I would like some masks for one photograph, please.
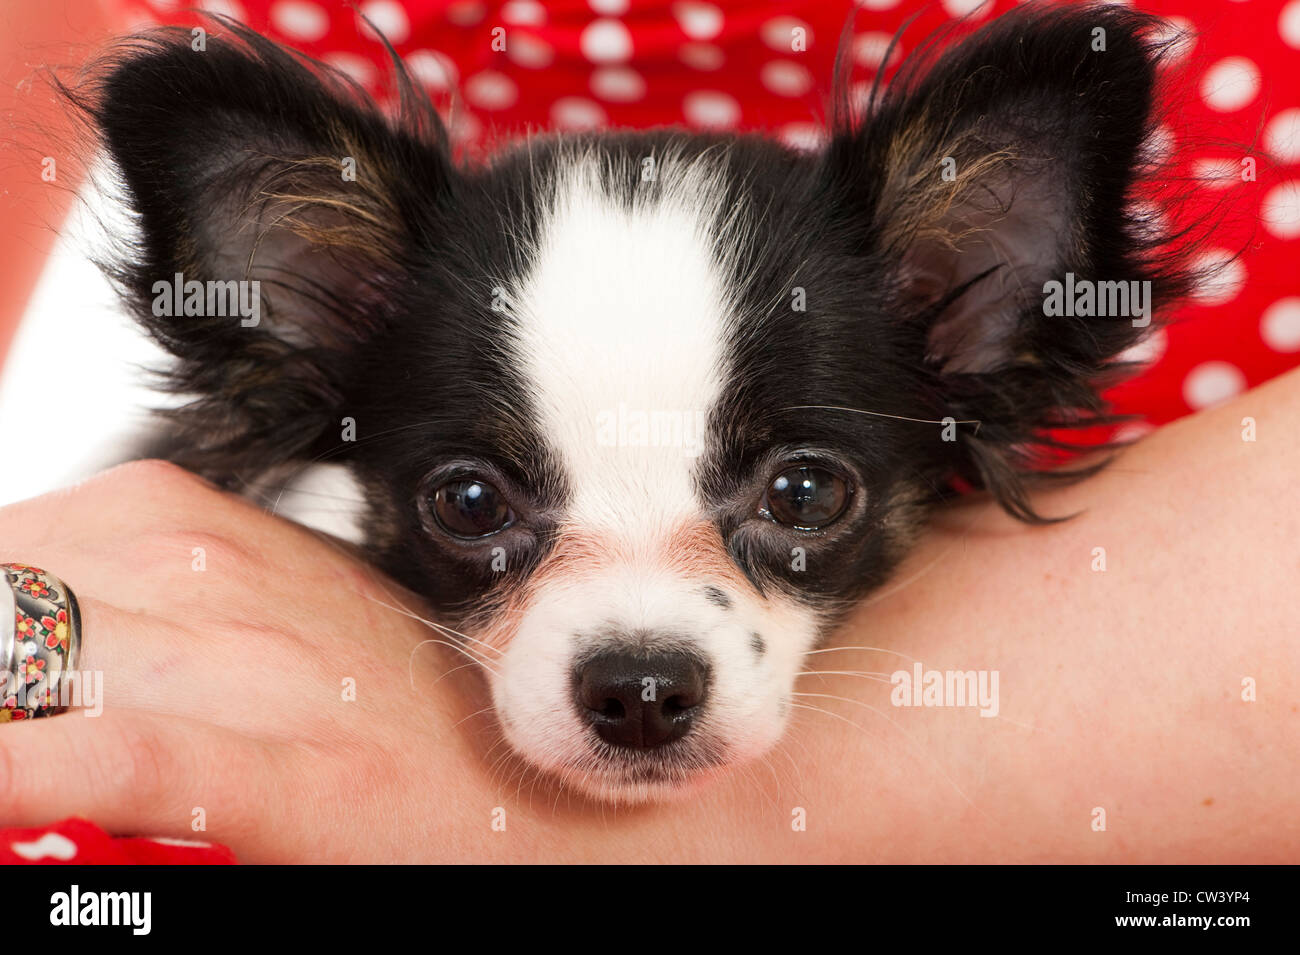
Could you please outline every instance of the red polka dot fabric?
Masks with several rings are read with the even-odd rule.
[[[388,69],[384,51],[364,15],[388,38],[442,109],[457,149],[475,157],[526,131],[681,125],[697,129],[764,130],[799,148],[815,148],[823,137],[825,109],[837,44],[852,5],[844,0],[785,0],[642,2],[631,0],[372,0],[353,5],[331,0],[199,0],[198,8],[229,15],[348,72],[382,102]],[[1168,19],[1171,31],[1187,31],[1169,78],[1184,95],[1177,117],[1162,129],[1163,146],[1182,158],[1173,174],[1200,179],[1203,203],[1222,202],[1229,213],[1205,252],[1208,262],[1227,261],[1167,329],[1156,333],[1132,355],[1148,367],[1109,394],[1118,412],[1141,418],[1121,429],[1122,438],[1224,400],[1300,363],[1300,111],[1300,0],[1142,0],[1134,5]],[[1016,5],[1008,0],[980,4],[977,0],[861,0],[851,48],[854,86],[864,91],[881,69],[889,76],[904,54],[935,29],[964,16],[955,37]],[[124,30],[152,23],[192,23],[177,0],[108,0]],[[1194,131],[1196,140],[1242,145],[1192,149],[1182,139]],[[910,17],[916,17],[892,54],[889,41]]]
[[[0,830],[0,864],[6,867],[21,865],[75,865],[96,864],[119,865],[235,864],[235,856],[228,848],[203,841],[156,838],[113,837],[97,826],[83,819],[71,818],[55,824],[38,828]]]

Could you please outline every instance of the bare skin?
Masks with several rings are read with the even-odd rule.
[[[808,668],[888,675],[920,659],[926,668],[999,671],[1000,715],[982,719],[974,709],[894,707],[889,683],[866,676],[801,676],[799,707],[786,739],[765,760],[726,771],[677,802],[634,809],[585,804],[501,756],[480,674],[425,625],[388,607],[419,605],[339,548],[161,463],[131,464],[70,490],[0,510],[0,559],[41,565],[72,582],[83,602],[86,639],[83,667],[104,673],[104,713],[95,719],[77,713],[0,728],[0,825],[30,826],[78,813],[115,832],[212,839],[232,846],[244,861],[432,861],[1297,862],[1300,854],[1295,792],[1300,768],[1300,640],[1292,599],[1300,573],[1300,508],[1292,504],[1300,461],[1300,373],[1289,374],[1224,406],[1161,429],[1092,481],[1038,498],[1047,514],[1083,513],[1062,525],[1029,529],[976,500],[939,518],[892,584],[867,601]],[[1242,418],[1255,418],[1257,441],[1242,441]],[[195,547],[205,548],[206,570],[193,570]],[[1245,678],[1253,679],[1257,701],[1243,700]],[[343,699],[347,678],[356,682],[356,700]],[[190,828],[201,806],[207,830]]]

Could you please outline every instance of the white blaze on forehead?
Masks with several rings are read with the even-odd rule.
[[[700,158],[690,163],[656,155],[652,165],[637,165],[636,176],[648,168],[660,190],[641,182],[642,197],[630,205],[605,195],[605,165],[589,157],[562,164],[550,211],[543,217],[532,267],[509,301],[517,323],[516,350],[546,438],[558,454],[574,494],[566,517],[586,529],[631,531],[629,538],[662,531],[700,510],[691,476],[703,446],[705,418],[721,393],[725,330],[730,309],[723,273],[715,258],[712,234],[723,192],[714,164]]]

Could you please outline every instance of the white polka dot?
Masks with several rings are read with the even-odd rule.
[[[550,115],[555,126],[568,130],[589,130],[598,128],[606,124],[607,118],[604,110],[594,101],[580,97],[561,97],[551,106]]]
[[[1283,9],[1279,18],[1279,33],[1284,42],[1293,48],[1300,49],[1300,0],[1294,0]]]
[[[588,0],[588,5],[592,11],[599,15],[606,16],[620,16],[627,12],[628,6],[628,0]]]
[[[1229,57],[1217,62],[1206,71],[1200,86],[1201,95],[1206,104],[1217,111],[1226,112],[1234,111],[1247,105],[1257,96],[1260,86],[1260,72],[1252,61],[1243,57]]]
[[[159,26],[159,20],[148,12],[137,10],[128,10],[120,22],[123,33],[127,34],[145,31]]]
[[[1168,230],[1168,221],[1162,207],[1155,202],[1139,201],[1133,204],[1131,212],[1138,234],[1158,242],[1162,241]]]
[[[247,14],[242,5],[234,0],[204,0],[200,5],[202,9],[209,13],[225,16],[238,20],[242,22],[247,20]]]
[[[464,27],[476,25],[486,17],[487,12],[486,5],[480,0],[461,0],[448,5],[445,15],[448,21],[454,25]]]
[[[400,4],[391,0],[374,0],[362,4],[359,13],[375,25],[373,30],[365,20],[360,20],[360,33],[370,39],[379,40],[375,34],[374,28],[393,45],[400,44],[409,39],[410,31],[410,24],[406,13]]]
[[[1261,318],[1261,337],[1270,349],[1280,352],[1291,352],[1300,351],[1300,298],[1288,297],[1277,301],[1266,310]]]
[[[196,848],[208,848],[212,846],[212,843],[204,841],[183,839],[170,837],[152,837],[149,841],[156,844],[170,846]]]
[[[1151,423],[1143,421],[1133,421],[1122,424],[1114,433],[1111,440],[1120,444],[1127,444],[1132,443],[1152,433],[1156,429]]]
[[[373,64],[369,59],[356,54],[344,52],[331,52],[323,56],[324,61],[336,68],[346,73],[354,80],[364,86],[369,86],[374,84],[377,78],[377,73]]]
[[[1190,20],[1179,16],[1164,17],[1156,29],[1154,37],[1158,43],[1168,44],[1166,55],[1172,60],[1181,60],[1189,54],[1196,44],[1195,26]]]
[[[10,847],[14,854],[30,861],[37,861],[48,857],[59,861],[68,861],[77,856],[77,846],[70,838],[58,833],[48,832],[31,842],[11,842]]]
[[[850,85],[849,94],[849,107],[855,115],[867,115],[873,111],[874,107],[872,99],[873,84],[869,82],[857,82]]]
[[[779,16],[766,21],[760,29],[760,35],[764,44],[774,51],[785,53],[796,52],[796,46],[803,47],[797,52],[802,52],[811,48],[813,40],[812,30],[806,22],[792,16]],[[796,40],[801,40],[797,45]]]
[[[1280,239],[1293,239],[1300,236],[1300,181],[1290,181],[1273,188],[1265,197],[1261,205],[1260,220],[1269,233]]]
[[[761,82],[769,91],[780,96],[793,97],[802,96],[811,88],[813,81],[810,72],[800,64],[786,60],[774,60],[765,64],[760,73]]]
[[[709,90],[700,90],[688,94],[683,101],[683,113],[688,122],[698,127],[710,128],[729,127],[736,125],[740,118],[740,106],[734,98],[724,92]]]
[[[324,37],[329,30],[330,20],[325,11],[315,3],[303,2],[299,0],[284,0],[273,5],[270,11],[271,22],[278,31],[295,40],[306,41],[315,41]]]
[[[782,141],[787,145],[800,151],[813,152],[820,150],[826,142],[824,131],[814,123],[806,122],[795,122],[782,127],[779,134]]]
[[[684,33],[692,40],[703,41],[714,39],[723,29],[724,19],[722,10],[712,4],[697,2],[679,2],[672,5],[672,13]]]
[[[583,31],[580,37],[580,48],[584,56],[590,61],[596,63],[609,63],[625,61],[631,56],[633,48],[631,35],[625,25],[617,20],[607,19],[599,19],[591,22]]]
[[[874,70],[880,69],[884,63],[887,53],[889,53],[889,62],[893,64],[902,54],[901,43],[894,47],[893,51],[889,52],[890,46],[894,39],[893,35],[882,32],[865,32],[854,37],[852,43],[852,54],[855,62],[860,66]]]
[[[484,109],[497,110],[509,108],[518,100],[518,90],[516,84],[506,75],[497,71],[485,70],[468,78],[464,86],[465,97],[473,104]]]
[[[720,69],[725,63],[725,54],[719,47],[705,43],[683,43],[678,50],[679,59],[686,65],[700,71],[714,71]]]
[[[1203,186],[1214,189],[1225,188],[1239,181],[1242,168],[1239,161],[1226,158],[1210,158],[1204,157],[1195,160],[1192,165],[1194,175]]]
[[[720,47],[716,47],[711,43],[682,43],[677,49],[677,58],[692,69],[709,71],[722,69],[727,57]]]
[[[1210,306],[1220,305],[1230,301],[1238,294],[1246,278],[1245,268],[1230,251],[1218,249],[1201,254],[1192,266],[1199,275],[1199,283],[1193,295],[1198,304]]]
[[[885,10],[895,8],[902,0],[863,0],[861,6],[866,9],[873,10]]]
[[[1197,366],[1187,375],[1183,385],[1183,397],[1187,404],[1194,409],[1203,409],[1223,402],[1242,392],[1246,386],[1246,380],[1240,369],[1233,365],[1222,361],[1210,361]]]
[[[527,26],[541,26],[546,23],[547,15],[544,6],[535,0],[511,0],[502,7],[500,14],[502,21],[510,25]]]
[[[509,58],[518,65],[530,69],[542,69],[547,67],[554,61],[554,51],[550,45],[538,37],[516,30],[507,38],[506,51]]]
[[[448,91],[455,87],[459,75],[457,67],[453,60],[447,55],[437,51],[427,50],[417,50],[403,58],[411,72],[420,83],[435,91]]]
[[[1163,164],[1172,158],[1176,145],[1175,137],[1171,128],[1164,123],[1155,128],[1143,143],[1141,149],[1141,162],[1153,164]]]
[[[983,0],[943,0],[942,6],[949,15],[955,17],[964,17],[969,15],[974,20],[983,19],[991,12],[994,5]]]
[[[476,116],[466,110],[462,109],[453,112],[446,122],[449,134],[453,142],[458,143],[472,142],[478,138],[482,131],[482,125]]]
[[[1279,112],[1267,125],[1264,136],[1265,150],[1280,162],[1287,163],[1300,163],[1300,108],[1293,108]]]
[[[622,67],[602,67],[594,71],[590,80],[590,88],[594,95],[609,102],[633,102],[641,99],[645,96],[646,84],[643,78],[633,69]]]
[[[1167,334],[1163,329],[1156,329],[1143,339],[1120,354],[1118,360],[1124,362],[1131,362],[1143,365],[1151,365],[1158,361],[1166,352],[1168,343]]]

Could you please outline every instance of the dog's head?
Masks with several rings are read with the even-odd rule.
[[[919,59],[869,103],[842,108],[826,148],[800,153],[760,138],[661,132],[532,139],[479,168],[455,165],[436,114],[403,76],[401,117],[387,121],[346,81],[231,25],[196,52],[186,32],[137,39],[115,61],[92,108],[139,215],[144,240],[121,274],[148,329],[177,359],[173,382],[196,400],[177,416],[176,460],[233,487],[276,468],[321,460],[346,461],[366,493],[366,541],[377,563],[430,601],[452,639],[485,668],[501,727],[520,755],[586,790],[617,799],[642,799],[769,748],[784,730],[805,654],[850,602],[887,578],[932,503],[957,481],[990,490],[1013,514],[1035,520],[1023,488],[1051,429],[1085,423],[1102,410],[1096,386],[1146,329],[1137,298],[1125,315],[1047,314],[1044,286],[1068,280],[1150,283],[1146,306],[1178,291],[1158,237],[1134,209],[1159,55],[1148,18],[1113,6],[1046,8],[1032,5],[993,23],[948,53]],[[208,283],[259,281],[257,314],[215,308]]]

